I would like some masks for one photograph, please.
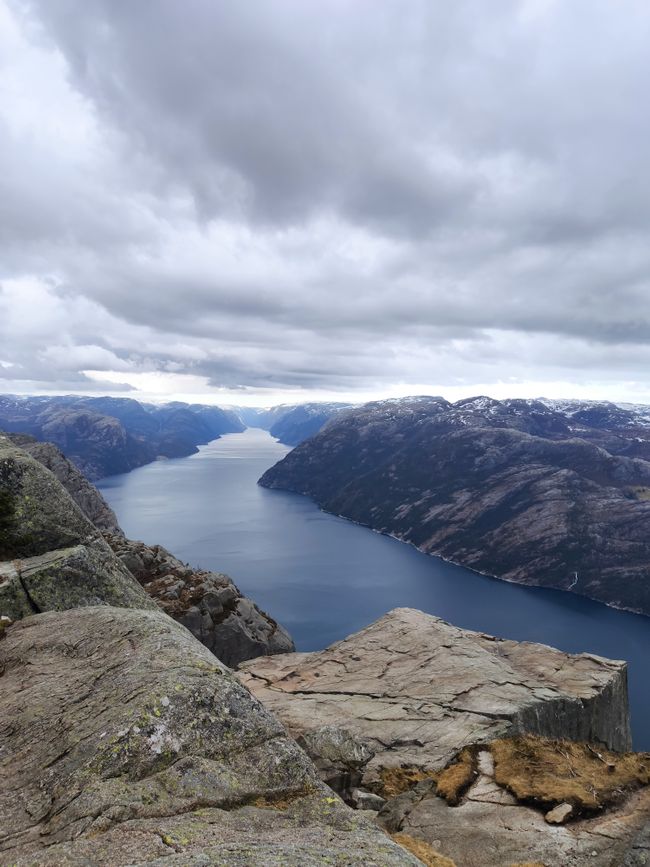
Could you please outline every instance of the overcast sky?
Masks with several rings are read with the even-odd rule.
[[[0,0],[0,392],[106,392],[248,404],[327,398],[356,399],[412,393],[577,396],[650,402],[650,128],[650,4],[643,0],[253,0]]]

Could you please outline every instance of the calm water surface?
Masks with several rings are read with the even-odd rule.
[[[129,537],[160,544],[191,565],[229,573],[242,590],[290,630],[299,650],[318,650],[362,627],[396,606],[415,607],[461,626],[513,639],[538,641],[571,652],[585,651],[628,661],[635,748],[650,751],[650,693],[646,668],[650,659],[650,618],[619,612],[597,603],[555,591],[525,588],[488,578],[423,554],[409,546],[320,511],[307,497],[260,488],[256,483],[261,474],[289,450],[263,431],[249,428],[244,434],[230,434],[204,447],[194,456],[151,464],[126,474],[107,478],[98,484]]]

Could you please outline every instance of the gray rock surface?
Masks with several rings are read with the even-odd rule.
[[[39,462],[0,435],[0,613],[15,620],[32,613],[55,609],[60,610],[85,605],[106,604],[147,609],[154,607],[154,603],[113,553],[99,531],[84,514],[53,474]]]
[[[363,770],[375,753],[363,742],[354,736],[347,730],[337,726],[328,725],[307,731],[297,737],[297,741],[314,763],[322,780],[348,802],[351,803],[355,801],[354,791],[361,781]]]
[[[36,556],[58,548],[68,547],[78,544],[96,544],[106,548],[100,533],[87,518],[52,473],[24,451],[11,443],[6,436],[0,435],[0,489],[3,499],[0,509],[4,517],[0,532],[0,559]]]
[[[364,817],[353,813],[320,782],[310,761],[274,717],[239,684],[233,675],[184,629],[160,611],[144,611],[100,606],[31,616],[5,629],[0,645],[0,771],[3,779],[0,789],[0,862],[15,865],[103,865],[170,864],[308,867],[325,864],[388,867],[420,863]]]
[[[508,641],[454,627],[435,617],[410,609],[395,609],[360,632],[320,652],[255,659],[240,666],[239,678],[298,736],[324,725],[342,726],[367,743],[376,753],[363,772],[364,787],[373,788],[382,768],[406,766],[435,770],[445,766],[461,747],[520,732],[602,743],[618,751],[631,748],[625,664],[589,655],[569,655],[543,645]]]
[[[122,534],[115,514],[98,490],[91,484],[77,467],[52,443],[40,442],[31,436],[18,434],[7,434],[8,439],[52,472],[93,525],[101,530]]]
[[[650,827],[650,787],[638,791],[604,814],[561,825],[549,824],[541,811],[521,803],[496,783],[488,763],[482,763],[481,772],[458,806],[449,806],[443,798],[436,796],[434,782],[425,782],[389,802],[379,817],[386,826],[430,843],[462,867],[498,867],[523,862],[547,865],[551,867],[617,867],[648,864],[647,832]]]
[[[195,569],[183,563],[161,546],[150,546],[115,535],[104,534],[112,549],[123,564],[164,611],[187,628],[224,663],[232,667],[245,660],[262,655],[291,652],[295,649],[291,637],[277,622],[243,595],[227,575]]]
[[[155,603],[133,579],[131,575],[118,559],[104,550],[89,546],[80,545],[56,550],[35,557],[0,563],[0,611],[15,620],[27,615],[40,612],[106,604],[119,607],[156,608]],[[9,603],[12,598],[17,601],[14,607]]]

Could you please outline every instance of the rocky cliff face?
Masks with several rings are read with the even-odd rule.
[[[53,443],[41,442],[30,436],[19,434],[8,434],[7,438],[53,473],[92,524],[100,530],[123,535],[114,512],[97,489],[86,478],[80,471]]]
[[[223,662],[232,667],[247,659],[263,655],[291,652],[295,647],[291,638],[284,628],[243,595],[227,575],[194,569],[178,560],[161,546],[148,546],[141,542],[134,542],[119,535],[105,534],[105,538],[122,563],[164,611],[184,626]]]
[[[228,576],[189,568],[160,546],[152,547],[125,539],[113,515],[99,494],[53,446],[13,436],[0,438],[0,614],[15,620],[34,613],[100,604],[141,608],[159,607],[182,624],[229,666],[258,655],[291,651],[295,646],[286,631],[242,594]],[[107,524],[112,531],[101,535]]]
[[[599,427],[587,427],[597,419],[558,411],[538,402],[516,401],[499,402],[484,398],[452,405],[436,397],[381,402],[346,412],[264,474],[259,484],[309,494],[325,509],[405,540],[425,551],[506,580],[568,590],[629,610],[650,614],[650,463],[633,455],[648,453],[650,428],[639,415],[634,428],[628,414],[597,415]]]
[[[252,660],[240,666],[240,679],[298,735],[324,725],[341,725],[367,742],[375,755],[364,770],[364,783],[377,783],[382,768],[412,765],[434,770],[444,767],[462,747],[508,734],[525,733],[595,742],[616,750],[630,749],[626,665],[586,654],[570,655],[543,645],[503,640],[453,626],[433,616],[410,609],[395,609],[362,631],[322,651]]]

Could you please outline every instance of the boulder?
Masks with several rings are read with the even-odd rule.
[[[104,604],[120,607],[156,608],[155,604],[136,582],[115,556],[108,552],[89,546],[79,545],[73,547],[56,550],[31,558],[0,563],[0,612],[15,620],[33,613]]]
[[[21,449],[16,447],[5,437],[0,434],[0,560],[36,556],[52,550],[80,544],[96,543],[104,548],[100,533],[86,517],[51,472]]]
[[[0,644],[0,765],[3,783],[0,789],[0,861],[14,865],[119,865],[152,864],[312,867],[328,864],[388,867],[421,863],[360,814],[353,813],[320,781],[311,762],[274,717],[238,683],[234,675],[183,628],[161,612],[99,606],[30,616],[6,628]]]

